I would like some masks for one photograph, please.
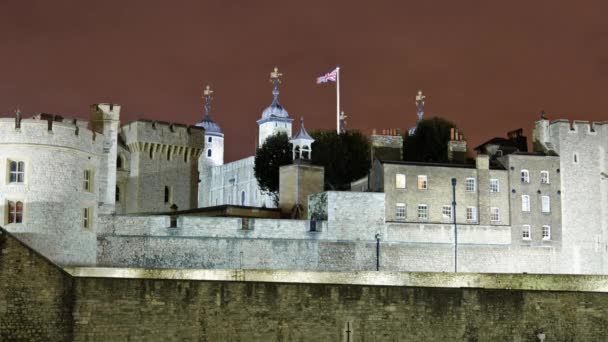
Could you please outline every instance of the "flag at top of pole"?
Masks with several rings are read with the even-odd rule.
[[[336,111],[337,133],[340,134],[340,99],[339,74],[340,68],[336,66],[336,69],[317,78],[317,84],[326,83],[330,81],[336,82]]]

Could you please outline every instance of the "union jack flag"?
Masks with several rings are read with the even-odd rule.
[[[337,68],[332,71],[324,75],[317,78],[317,84],[326,83],[330,81],[336,82],[338,70]]]

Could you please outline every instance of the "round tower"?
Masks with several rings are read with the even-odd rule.
[[[205,128],[205,148],[204,148],[200,158],[203,164],[209,166],[216,166],[224,164],[224,135],[219,125],[212,120],[210,116],[211,104],[213,91],[208,84],[204,91],[204,109],[205,113],[202,121],[196,124],[196,126]]]
[[[292,136],[292,123],[293,119],[289,117],[289,115],[285,108],[279,104],[278,98],[279,92],[278,86],[281,82],[282,73],[279,73],[278,68],[275,67],[273,72],[270,73],[270,80],[274,86],[272,94],[273,94],[273,100],[270,106],[263,111],[261,117],[257,122],[259,126],[259,137],[258,146],[261,146],[269,136],[273,135],[279,132],[285,132],[289,138]]]

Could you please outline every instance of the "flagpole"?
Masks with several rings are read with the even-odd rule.
[[[336,84],[337,98],[337,107],[336,111],[337,119],[337,134],[340,134],[340,68],[339,66],[336,68],[337,72],[337,80]]]

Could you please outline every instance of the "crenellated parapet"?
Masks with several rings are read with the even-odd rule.
[[[0,118],[0,144],[18,144],[37,145],[41,147],[48,146],[80,150],[87,153],[96,154],[101,153],[103,146],[103,135],[92,131],[87,128],[88,122],[83,120],[64,118],[58,115],[44,114],[38,114],[31,118],[17,120],[14,118]]]
[[[161,153],[164,155],[168,153],[172,156],[183,156],[190,160],[197,160],[204,145],[204,129],[200,127],[160,121],[142,120],[137,120],[121,126],[121,132],[126,144],[131,152],[139,152],[156,154]]]

